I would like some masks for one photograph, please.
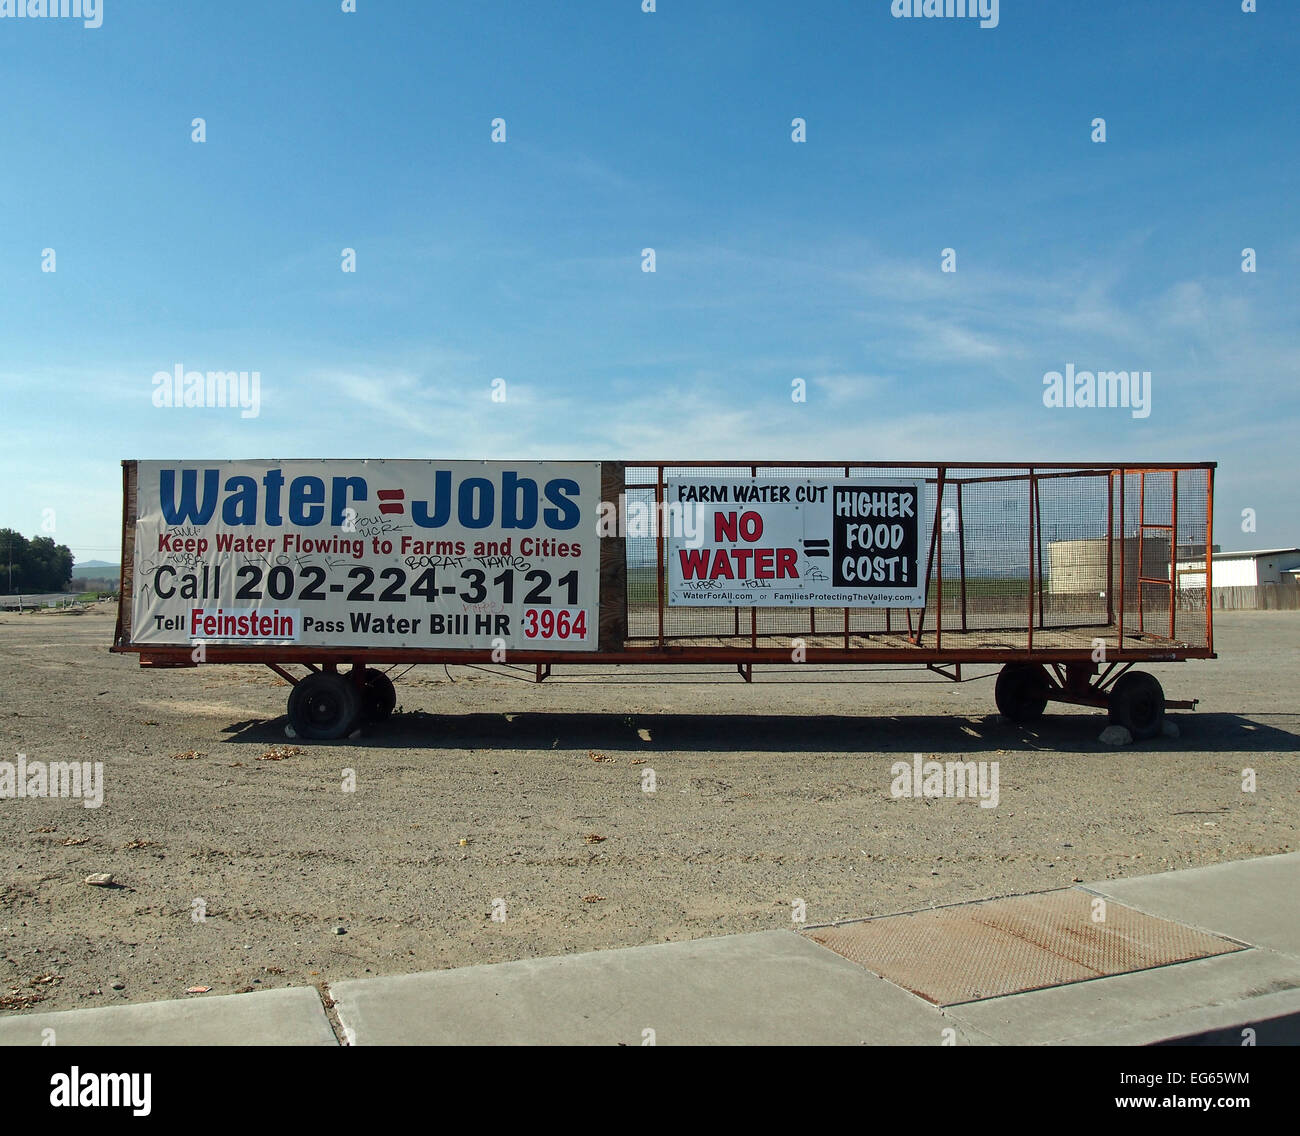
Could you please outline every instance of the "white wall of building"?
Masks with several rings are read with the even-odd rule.
[[[1278,583],[1283,573],[1300,567],[1300,551],[1261,556],[1237,556],[1231,557],[1215,556],[1213,562],[1213,584],[1215,588],[1232,587],[1253,587],[1261,584]],[[1205,579],[1203,571],[1179,571],[1179,587],[1188,589],[1205,588]],[[1183,561],[1178,564],[1179,569],[1201,568],[1202,561]]]
[[[1213,584],[1217,587],[1249,587],[1257,585],[1256,559],[1252,557],[1238,557],[1229,559],[1215,559],[1213,565]]]

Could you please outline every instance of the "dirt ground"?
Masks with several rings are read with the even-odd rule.
[[[105,783],[102,808],[71,799],[0,799],[0,1013],[71,1008],[174,997],[197,985],[218,994],[792,926],[792,902],[802,898],[811,924],[1296,850],[1300,815],[1300,613],[1226,613],[1215,621],[1219,660],[1153,667],[1170,698],[1202,698],[1198,711],[1170,713],[1182,736],[1112,750],[1098,742],[1104,714],[1056,706],[1032,729],[1000,723],[993,708],[993,674],[957,686],[913,668],[759,670],[752,686],[727,670],[568,668],[546,684],[460,667],[421,667],[398,683],[399,711],[388,724],[343,744],[300,744],[284,737],[286,685],[264,668],[215,666],[182,671],[141,671],[133,657],[109,655],[113,613],[104,603],[84,614],[0,614],[0,761],[102,761]],[[891,764],[914,754],[999,763],[1001,802],[891,797]],[[87,886],[86,876],[112,872],[113,887]],[[1242,792],[1244,768],[1256,770],[1257,792]],[[504,922],[492,919],[494,900],[504,900]],[[275,761],[272,747],[301,747]]]

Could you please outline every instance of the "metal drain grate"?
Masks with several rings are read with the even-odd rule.
[[[945,1006],[1135,971],[1243,950],[1244,945],[1105,900],[1104,920],[1093,921],[1095,895],[1081,889],[1071,888],[1046,893],[966,904],[807,930],[804,934],[833,951],[937,1005]]]

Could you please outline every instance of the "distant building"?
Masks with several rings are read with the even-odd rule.
[[[1300,548],[1275,548],[1232,552],[1214,552],[1212,564],[1213,605],[1217,608],[1296,608],[1297,586],[1300,581]],[[1186,590],[1205,589],[1204,560],[1189,560],[1178,562],[1179,587]]]
[[[1255,587],[1261,584],[1279,583],[1282,573],[1300,569],[1300,547],[1213,553],[1213,587]],[[1183,577],[1182,586],[1188,588],[1205,586],[1203,561],[1180,561],[1178,568]]]

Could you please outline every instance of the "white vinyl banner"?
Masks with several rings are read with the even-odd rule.
[[[596,522],[600,491],[600,464],[587,463],[390,460],[138,462],[132,641],[138,644],[221,644],[577,651],[597,649],[599,550]]]
[[[666,493],[669,546],[667,573],[670,605],[762,607],[789,606],[861,607],[923,607],[921,513],[925,498],[925,480],[847,479],[835,480],[711,477],[668,478]]]

